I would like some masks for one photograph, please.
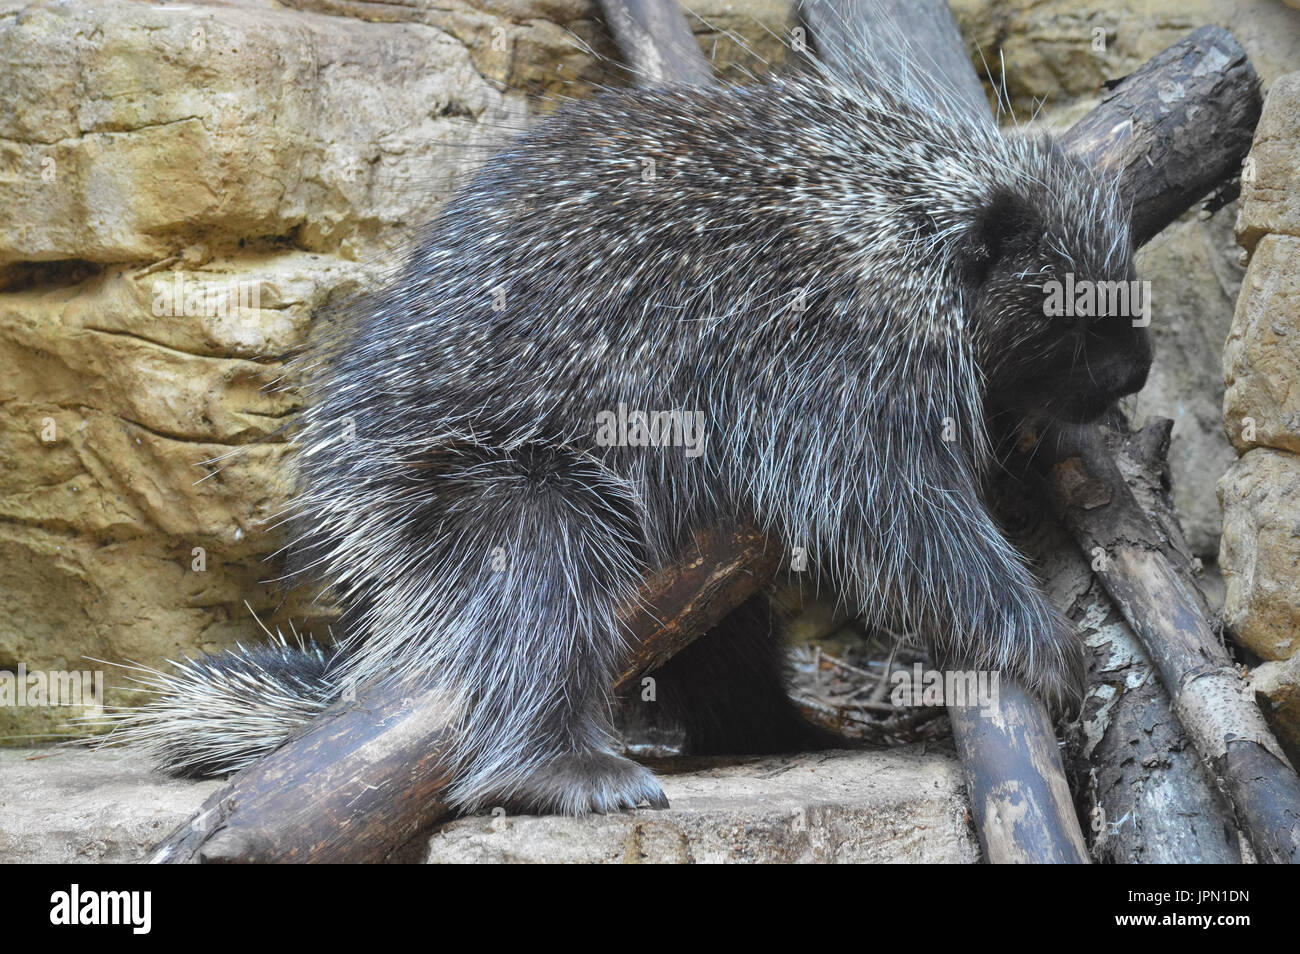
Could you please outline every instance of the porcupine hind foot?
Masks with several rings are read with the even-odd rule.
[[[667,808],[668,801],[653,773],[637,763],[608,751],[590,749],[561,755],[535,770],[520,786],[511,803],[530,811],[576,815],[592,813],[605,814],[640,807]]]

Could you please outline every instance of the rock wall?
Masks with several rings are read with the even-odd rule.
[[[291,393],[266,391],[287,351],[301,343],[314,309],[381,270],[363,262],[434,211],[454,175],[500,127],[520,123],[528,108],[524,94],[499,90],[480,75],[464,45],[428,25],[368,23],[296,11],[207,5],[177,7],[99,0],[12,8],[0,20],[0,101],[14,105],[0,114],[0,230],[0,455],[0,585],[8,608],[0,622],[0,669],[82,670],[88,657],[156,663],[189,652],[216,650],[255,633],[244,602],[261,612],[295,613],[265,581],[277,574],[264,559],[279,543],[267,526],[288,495],[279,430],[297,406]],[[60,732],[66,711],[0,708],[0,736]]]
[[[1237,640],[1266,662],[1255,671],[1255,686],[1294,743],[1300,747],[1300,566],[1300,74],[1282,76],[1270,89],[1245,171],[1237,234],[1250,259],[1223,359],[1226,393],[1224,403],[1224,427],[1239,457],[1219,483],[1224,519],[1221,559],[1226,585],[1225,622]]]

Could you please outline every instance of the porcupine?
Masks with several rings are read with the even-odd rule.
[[[943,115],[897,88],[861,88],[822,72],[719,90],[608,91],[556,111],[484,165],[424,232],[397,282],[355,304],[347,336],[320,360],[298,441],[303,490],[291,517],[295,571],[323,584],[345,605],[338,651],[274,646],[188,661],[162,681],[163,696],[128,721],[168,769],[196,775],[234,770],[257,757],[355,681],[391,675],[429,680],[446,690],[458,720],[449,801],[465,810],[500,804],[577,814],[665,802],[653,773],[619,753],[611,731],[609,687],[625,648],[619,616],[647,571],[666,564],[700,528],[749,520],[786,545],[806,548],[814,567],[867,618],[905,619],[942,666],[1006,671],[1059,708],[1080,696],[1082,651],[980,499],[990,455],[985,418],[993,408],[1084,422],[1144,383],[1151,356],[1145,332],[1123,316],[1047,318],[1043,285],[1053,278],[1130,281],[1134,272],[1125,212],[1114,185],[1043,137]],[[697,728],[695,739],[741,746],[741,737],[798,738],[769,629],[741,613],[660,671],[687,725],[725,717],[749,722],[737,732]],[[703,412],[704,453],[597,441],[597,415],[619,407]]]

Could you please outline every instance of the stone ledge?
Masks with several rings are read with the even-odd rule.
[[[883,862],[978,863],[979,847],[967,821],[967,804],[960,766],[954,758],[908,749],[881,751],[846,751],[773,757],[661,777],[671,808],[581,819],[547,816],[476,816],[448,823],[430,839],[429,863],[724,863]]]
[[[975,863],[981,855],[969,824],[960,767],[953,757],[901,749],[800,754],[751,760],[662,777],[671,809],[582,818],[527,816],[476,816],[450,822],[431,837],[426,859],[431,863],[571,862],[585,863],[770,862],[908,862]],[[191,816],[220,782],[172,780],[150,770],[144,760],[131,752],[48,749],[0,750],[0,863],[118,863],[142,861],[151,846]]]
[[[0,863],[128,863],[143,860],[151,846],[187,820],[220,782],[175,780],[152,771],[140,756],[119,751],[47,748],[0,750]]]

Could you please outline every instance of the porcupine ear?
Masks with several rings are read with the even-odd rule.
[[[1032,209],[1026,201],[1009,190],[1000,190],[993,193],[974,215],[966,246],[967,273],[974,285],[982,285],[998,263],[1013,254],[1017,247],[1030,244],[1034,241],[1035,217]]]

